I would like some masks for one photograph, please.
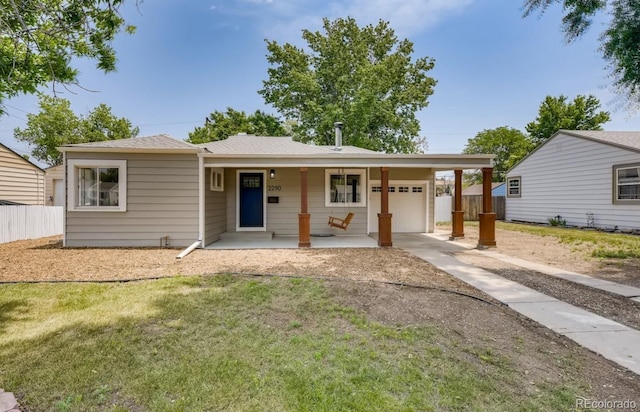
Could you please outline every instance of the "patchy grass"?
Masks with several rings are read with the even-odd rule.
[[[635,258],[640,258],[640,236],[626,234],[610,233],[592,230],[585,230],[569,228],[542,226],[502,222],[496,222],[496,229],[516,231],[541,236],[550,236],[556,238],[560,242],[572,245],[584,246],[588,249],[591,256],[599,258],[612,258],[616,259]],[[473,226],[477,226],[477,222],[465,222],[465,225]]]
[[[253,410],[353,410],[358,411],[427,410],[571,410],[581,384],[571,379],[566,385],[538,386],[534,397],[517,389],[531,386],[524,375],[513,368],[510,357],[493,349],[490,342],[469,347],[458,342],[459,336],[444,326],[425,325],[398,327],[379,324],[353,308],[336,303],[324,282],[313,280],[218,276],[210,277],[183,277],[127,283],[93,284],[21,284],[0,286],[0,386],[15,393],[28,410],[95,411]]]

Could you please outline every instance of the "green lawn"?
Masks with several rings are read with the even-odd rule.
[[[94,284],[86,283],[0,285],[0,387],[13,392],[30,411],[99,411],[304,410],[322,411],[537,410],[572,410],[581,383],[572,381],[565,385],[538,386],[536,396],[522,395],[517,387],[530,386],[525,375],[514,369],[509,356],[495,353],[488,338],[486,347],[465,347],[445,324],[402,327],[379,324],[353,308],[336,303],[328,284],[317,280],[215,276],[211,277],[183,277],[139,282]]]

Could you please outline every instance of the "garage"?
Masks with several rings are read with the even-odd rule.
[[[416,232],[421,233],[427,231],[427,218],[428,212],[427,208],[428,186],[428,182],[422,181],[390,181],[388,190],[389,194],[389,212],[392,213],[392,232],[397,233],[409,233]],[[378,232],[378,219],[377,215],[380,211],[381,195],[381,187],[380,182],[372,181],[369,188],[369,226],[370,232]]]

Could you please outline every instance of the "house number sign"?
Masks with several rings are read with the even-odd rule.
[[[269,185],[268,187],[268,191],[281,191],[282,189],[283,188],[279,185]]]

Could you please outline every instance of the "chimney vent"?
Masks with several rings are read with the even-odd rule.
[[[343,123],[341,122],[336,122],[334,123],[335,131],[335,150],[337,151],[341,151],[342,149],[342,131]]]

